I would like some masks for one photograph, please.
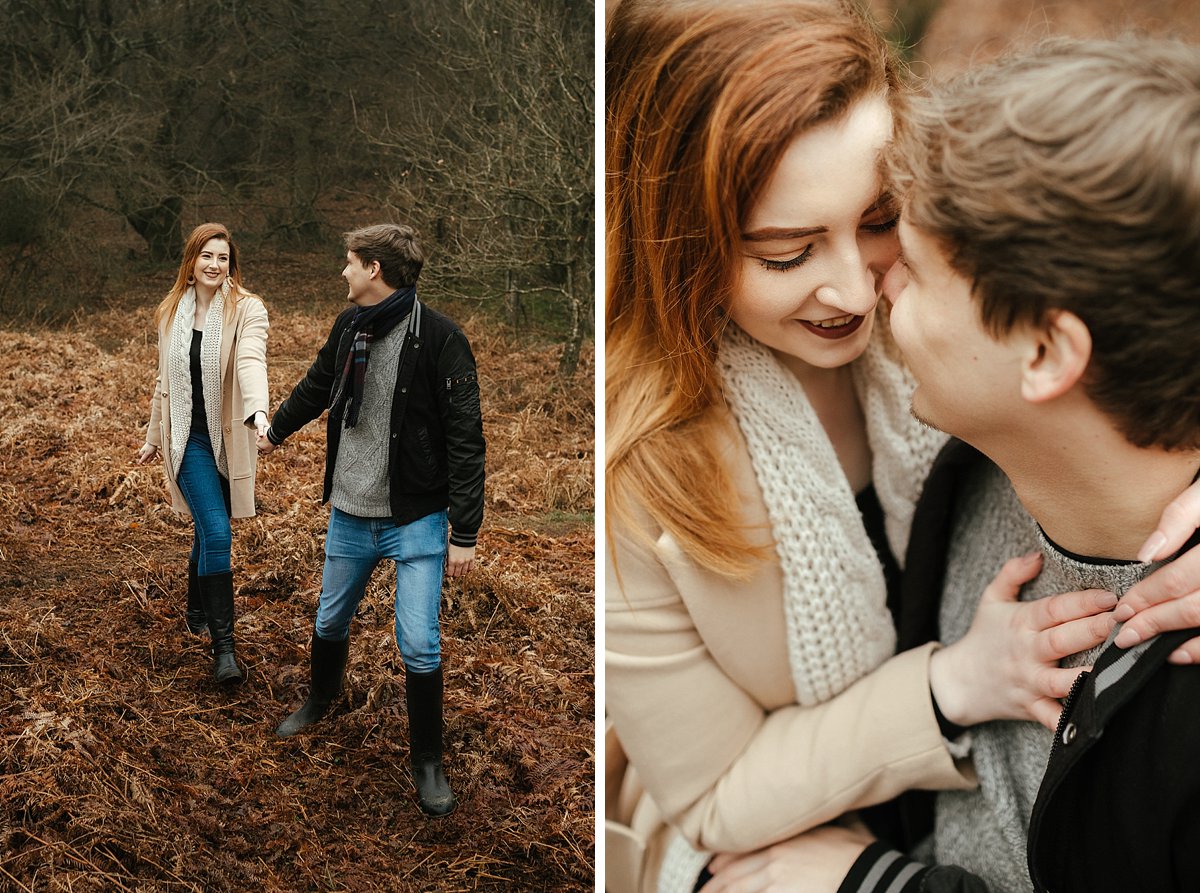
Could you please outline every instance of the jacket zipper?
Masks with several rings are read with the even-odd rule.
[[[1091,675],[1090,671],[1086,671],[1079,674],[1073,684],[1064,702],[1053,738],[1050,754],[1051,760],[1062,745],[1062,734],[1068,722],[1076,698],[1086,679]]]

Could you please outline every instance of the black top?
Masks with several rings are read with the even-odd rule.
[[[883,510],[873,483],[856,495],[856,503],[863,520],[864,527],[882,567],[886,585],[888,607],[896,620],[897,614],[901,571],[887,541]]]
[[[204,398],[201,362],[201,350],[203,334],[201,330],[193,329],[190,353],[190,371],[192,394],[192,407],[191,430],[197,433],[203,433],[207,435],[208,427]]]

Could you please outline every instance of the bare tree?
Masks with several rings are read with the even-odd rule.
[[[526,327],[534,299],[557,310],[567,329],[561,369],[573,373],[587,328],[593,275],[593,5],[566,0],[272,0],[251,4],[221,0],[0,0],[0,173],[0,252],[50,266],[53,252],[86,231],[68,225],[80,209],[99,210],[143,236],[151,260],[175,258],[181,246],[181,220],[198,207],[230,209],[228,221],[245,233],[315,244],[329,236],[322,209],[333,192],[368,194],[373,202],[389,203],[433,237],[447,290],[503,308],[516,330]],[[37,241],[39,250],[13,249]]]
[[[560,368],[564,375],[574,375],[585,330],[585,308],[590,307],[593,280],[594,154],[592,5],[559,0],[441,0],[414,7],[414,25],[421,39],[421,56],[438,64],[420,67],[393,106],[380,103],[359,109],[358,124],[374,146],[402,163],[388,172],[388,201],[401,214],[422,218],[440,246],[447,286],[470,296],[502,300],[508,320],[518,329],[524,321],[524,298],[533,293],[556,295],[568,321]]]

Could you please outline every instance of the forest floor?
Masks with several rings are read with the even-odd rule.
[[[248,671],[244,685],[223,691],[212,680],[207,641],[188,634],[183,622],[190,523],[169,510],[161,467],[134,464],[148,417],[156,350],[150,314],[171,276],[162,272],[59,327],[0,331],[0,891],[591,891],[594,854],[594,357],[589,344],[573,382],[556,376],[558,347],[514,342],[469,308],[447,308],[467,332],[478,358],[488,451],[487,505],[476,570],[463,581],[446,581],[443,597],[447,772],[461,805],[452,816],[432,821],[419,813],[409,775],[403,670],[392,633],[391,573],[378,569],[353,627],[345,694],[333,714],[310,733],[279,740],[272,729],[306,695],[308,639],[319,591],[327,508],[320,505],[325,424],[313,422],[259,465],[257,517],[234,523],[238,656]],[[345,288],[328,257],[281,256],[254,264],[252,285],[270,309],[269,377],[273,408],[300,379],[344,302]]]

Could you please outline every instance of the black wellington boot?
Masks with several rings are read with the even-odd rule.
[[[417,673],[410,670],[406,672],[406,696],[409,719],[412,776],[417,789],[421,811],[432,816],[443,816],[452,812],[457,804],[444,773],[442,762],[442,745],[443,719],[442,715],[443,685],[442,668],[426,673]]]
[[[349,637],[342,641],[332,641],[321,638],[313,631],[310,661],[310,692],[304,704],[285,719],[275,731],[279,737],[289,737],[320,720],[328,711],[331,705],[341,694],[343,676],[348,657]]]
[[[200,595],[198,580],[198,566],[196,562],[189,560],[188,565],[188,579],[186,625],[191,634],[200,635],[207,631],[207,621]]]
[[[214,658],[214,677],[218,683],[240,683],[243,679],[243,674],[235,659],[233,630],[234,622],[234,594],[231,570],[223,573],[197,576],[202,601],[212,639],[212,650]]]

